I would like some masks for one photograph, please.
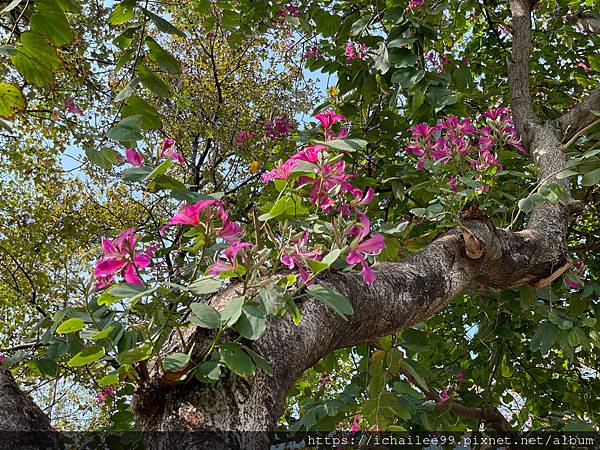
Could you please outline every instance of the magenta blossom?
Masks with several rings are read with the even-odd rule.
[[[321,376],[319,382],[320,386],[324,387],[325,386],[331,381],[331,376],[328,372],[324,372]]]
[[[220,201],[213,199],[206,199],[193,204],[186,204],[172,217],[168,221],[166,225],[161,230],[161,232],[174,225],[189,225],[196,226],[200,224],[200,213],[204,211],[207,221],[213,218],[215,211],[215,206],[219,217],[223,222],[223,228],[227,227],[224,235],[232,236],[240,231],[227,224],[228,219],[228,215]]]
[[[314,117],[319,120],[324,130],[329,130],[333,124],[342,121],[347,121],[346,117],[339,114],[332,110],[327,110],[315,115]]]
[[[283,113],[278,116],[272,119],[265,121],[264,127],[264,131],[267,138],[274,140],[279,138],[288,136],[294,127],[294,126],[290,121],[289,116],[285,113]]]
[[[237,272],[237,255],[245,248],[254,246],[254,244],[247,242],[242,242],[236,241],[223,251],[224,256],[227,258],[227,262],[221,259],[217,259],[214,264],[207,269],[207,273],[214,276],[218,276],[224,272]]]
[[[163,143],[161,152],[160,157],[168,158],[172,158],[178,161],[181,165],[185,165],[185,161],[181,154],[175,150],[175,141],[171,138],[166,138]]]
[[[381,235],[375,235],[370,238],[365,240],[370,231],[370,222],[363,212],[359,216],[360,226],[356,225],[347,233],[352,236],[357,236],[350,246],[350,250],[346,258],[346,262],[352,265],[360,263],[362,267],[362,273],[363,279],[367,284],[371,284],[375,281],[376,277],[366,260],[367,256],[372,255],[377,255],[385,246],[384,237]]]
[[[309,281],[310,275],[308,267],[306,264],[305,259],[310,259],[320,261],[322,258],[320,247],[316,247],[310,250],[307,249],[309,238],[309,234],[308,230],[305,230],[302,238],[296,241],[292,242],[292,247],[285,250],[285,252],[280,258],[281,263],[291,269],[297,268],[299,272],[301,280],[308,285],[312,284],[312,280]]]
[[[584,63],[581,62],[577,64],[577,67],[583,68],[586,71],[592,71],[593,69],[593,68],[589,66]]]
[[[103,239],[102,244],[103,255],[101,259],[97,261],[94,274],[99,279],[101,283],[118,273],[122,275],[126,282],[134,284],[142,284],[142,280],[138,277],[138,271],[145,268],[150,265],[153,257],[153,250],[135,252],[136,239],[134,227],[122,232],[113,240]]]
[[[572,289],[577,290],[581,288],[581,284],[579,282],[577,278],[571,275],[569,275],[565,277],[564,281],[567,286]]]
[[[244,147],[247,140],[252,139],[256,137],[256,134],[252,132],[240,131],[237,135],[235,139],[235,143],[240,147]]]
[[[277,166],[272,170],[261,175],[263,182],[267,182],[272,181],[276,179],[280,179],[287,180],[291,174],[292,169],[294,169],[298,164],[297,160],[290,159],[284,163]]]
[[[314,46],[307,49],[305,53],[305,59],[309,60],[307,59],[313,58],[317,59],[321,58],[321,54],[318,48]]]
[[[293,155],[289,160],[297,160],[304,161],[316,164],[318,160],[320,152],[327,149],[327,147],[323,145],[316,145],[312,146],[309,146]]]
[[[98,405],[104,403],[108,397],[115,395],[116,391],[111,387],[106,387],[102,390],[97,392],[96,395],[96,402]]]
[[[455,192],[458,192],[458,181],[456,177],[455,176],[451,176],[447,183],[451,190]]]
[[[65,106],[68,112],[79,115],[84,115],[84,111],[78,106],[76,104],[72,99],[68,99],[70,100],[65,101]]]
[[[359,421],[361,420],[361,416],[360,414],[356,414],[354,417],[352,427],[350,431],[352,433],[356,433],[354,432],[360,431],[360,426]]]
[[[439,394],[439,398],[438,403],[441,404],[442,404],[449,400],[450,397],[449,396],[448,389],[446,388]]]
[[[414,8],[418,8],[422,6],[424,1],[425,0],[409,0],[409,2],[407,6],[405,11],[408,12],[412,12]]]
[[[238,224],[232,221],[227,219],[223,224],[222,228],[219,232],[219,236],[231,243],[236,242],[240,240],[243,233],[242,227]]]
[[[0,353],[0,364],[2,364],[6,358],[6,356],[5,355],[1,355]]]
[[[340,194],[350,191],[354,187],[348,182],[354,175],[345,173],[345,161],[339,161],[334,164],[327,164],[317,169],[317,174],[316,178],[305,176],[300,177],[298,181],[298,186],[307,185],[312,185],[312,188],[310,197],[311,201],[325,211],[330,211],[334,205],[332,194]]]
[[[127,148],[125,152],[127,161],[131,164],[138,167],[141,167],[143,163],[142,160],[142,155],[136,150],[131,148]]]

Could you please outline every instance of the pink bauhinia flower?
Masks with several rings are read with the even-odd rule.
[[[455,176],[451,176],[447,183],[449,187],[450,187],[452,191],[457,192],[458,190],[458,181],[456,177]]]
[[[0,353],[0,364],[2,364],[6,358],[6,356],[5,355],[1,355]]]
[[[214,264],[207,269],[207,273],[214,276],[217,276],[224,272],[236,272],[237,266],[237,255],[245,248],[254,246],[254,244],[247,242],[242,242],[236,241],[223,251],[223,253],[227,260],[217,259]]]
[[[194,204],[186,204],[172,217],[168,221],[166,225],[161,229],[161,233],[167,228],[174,225],[190,225],[195,226],[200,224],[200,213],[207,208],[211,206],[216,206],[220,219],[225,222],[228,218],[228,216],[220,201],[212,199],[208,199],[206,200],[202,200]],[[212,209],[207,215],[207,219],[212,218]]]
[[[380,235],[375,235],[370,238],[365,240],[370,231],[370,222],[364,213],[360,213],[359,216],[360,225],[355,225],[347,234],[357,237],[350,245],[350,250],[346,258],[346,262],[352,265],[360,263],[362,267],[362,273],[363,279],[367,284],[371,284],[375,281],[376,277],[366,260],[367,256],[378,254],[385,246],[384,236]]]
[[[256,137],[256,133],[243,131],[238,133],[235,139],[235,143],[240,147],[244,147],[247,140],[252,139]]]
[[[448,389],[446,388],[439,394],[439,398],[438,403],[441,404],[442,404],[449,400],[450,397],[449,396]]]
[[[577,64],[577,67],[583,68],[586,71],[592,71],[593,69],[593,68],[589,66],[584,63],[581,62]]]
[[[291,174],[292,169],[293,169],[298,165],[298,161],[293,159],[289,159],[284,163],[277,166],[272,170],[261,175],[263,182],[267,182],[272,181],[276,179],[280,179],[287,180]]]
[[[316,204],[322,209],[329,212],[333,207],[334,201],[331,195],[335,192],[335,194],[342,194],[346,192],[351,191],[354,187],[347,181],[354,177],[354,175],[345,173],[345,161],[339,161],[334,164],[327,164],[323,167],[319,167],[317,171],[316,178],[305,176],[300,177],[298,181],[298,186],[307,185],[312,185],[310,198],[312,202]]]
[[[305,59],[307,59],[307,60],[314,57],[315,59],[319,59],[321,56],[321,54],[318,48],[314,46],[307,49],[305,53]]]
[[[84,115],[84,111],[78,106],[76,104],[72,99],[68,99],[70,100],[65,101],[65,106],[68,111],[68,112],[79,115]]]
[[[308,230],[305,230],[302,238],[291,243],[291,248],[285,249],[280,258],[281,263],[288,267],[290,269],[298,269],[302,282],[309,285],[314,281],[309,281],[310,275],[309,269],[304,259],[310,259],[319,261],[322,260],[321,250],[318,246],[312,249],[307,249],[309,238],[309,234]]]
[[[108,397],[115,395],[116,391],[111,387],[106,387],[100,391],[99,390],[96,394],[96,402],[97,404],[101,404],[105,402]]]
[[[326,150],[327,148],[326,146],[317,144],[319,145],[309,146],[304,149],[299,151],[290,158],[290,160],[297,160],[309,162],[315,164],[318,162],[319,155],[322,150]]]
[[[240,241],[242,232],[242,227],[238,224],[228,219],[225,220],[221,229],[219,232],[219,236],[231,243],[233,242]]]
[[[143,163],[142,160],[142,155],[136,150],[131,148],[127,148],[125,152],[127,161],[131,164],[137,166],[137,167],[141,167]]]
[[[103,256],[96,264],[94,274],[99,279],[99,283],[105,283],[113,277],[116,273],[120,273],[124,278],[126,282],[134,284],[142,284],[142,280],[138,277],[138,271],[145,268],[151,264],[151,260],[153,256],[153,251],[145,251],[135,252],[136,239],[134,227],[122,232],[113,240],[103,239],[102,246]]]
[[[345,49],[346,63],[347,64],[353,60],[358,58],[358,54],[356,52],[353,41],[349,40],[346,45]]]
[[[361,416],[360,414],[356,414],[354,417],[352,427],[350,431],[352,433],[356,433],[354,432],[360,431],[360,426],[359,421],[361,420]]]
[[[160,155],[161,158],[172,158],[178,161],[181,165],[185,165],[185,160],[180,153],[175,150],[175,141],[171,138],[166,138],[163,143]]]
[[[407,12],[412,12],[413,10],[414,9],[422,6],[424,1],[425,0],[409,0],[408,4],[405,10]]]
[[[327,131],[331,128],[332,125],[338,122],[348,120],[345,116],[338,114],[332,110],[327,110],[315,115],[314,117],[319,120],[324,130]]]

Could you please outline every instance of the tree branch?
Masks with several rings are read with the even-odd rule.
[[[555,124],[562,134],[561,137],[563,142],[567,142],[583,129],[598,120],[598,116],[592,113],[592,111],[600,111],[600,87],[595,89],[582,101],[569,110],[569,111],[554,121]]]
[[[526,137],[525,129],[526,123],[537,119],[533,110],[530,92],[529,73],[529,61],[531,41],[531,18],[532,4],[527,0],[510,0],[510,7],[512,14],[513,42],[512,47],[512,52],[508,59],[509,83],[510,87],[512,111],[514,121],[518,132],[522,139]]]

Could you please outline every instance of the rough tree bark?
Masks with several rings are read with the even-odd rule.
[[[318,281],[344,294],[353,305],[355,313],[346,321],[318,301],[307,299],[301,303],[302,322],[296,327],[287,316],[281,320],[272,319],[265,333],[253,346],[270,361],[274,370],[273,377],[260,372],[250,378],[241,378],[228,373],[212,386],[193,381],[183,384],[168,384],[160,370],[151,370],[147,379],[139,387],[134,398],[134,413],[137,424],[142,431],[171,431],[165,434],[147,435],[146,446],[150,449],[170,449],[174,448],[247,449],[268,447],[278,420],[283,411],[286,392],[303,372],[333,350],[374,340],[432,317],[475,280],[489,286],[508,289],[525,283],[540,284],[567,267],[566,239],[569,204],[536,205],[525,230],[517,232],[496,228],[489,220],[465,217],[461,228],[445,234],[402,262],[378,264],[375,268],[377,280],[372,286],[365,285],[359,273],[326,273]],[[535,0],[510,0],[513,22],[513,48],[508,63],[512,113],[517,129],[539,169],[539,182],[560,184],[568,193],[568,183],[554,177],[564,167],[565,159],[562,144],[594,120],[591,110],[600,108],[600,89],[595,90],[587,99],[555,121],[544,122],[535,115],[530,95],[528,62],[531,42],[531,14]],[[0,429],[48,429],[48,424],[29,399],[20,394],[9,373],[0,367],[0,394],[13,400],[0,400]],[[450,404],[454,412],[471,418],[476,417],[502,431],[509,429],[508,423],[488,408],[467,408],[457,404]],[[184,340],[197,342],[196,349],[202,349],[208,337],[203,330],[188,330]],[[220,309],[235,293],[235,287],[215,296],[210,302]],[[18,418],[6,416],[8,410],[24,411]],[[171,348],[177,347],[177,335]]]

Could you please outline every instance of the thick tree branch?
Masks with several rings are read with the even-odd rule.
[[[533,110],[530,92],[529,73],[529,61],[531,41],[531,15],[533,2],[529,0],[510,0],[510,7],[512,14],[512,23],[513,35],[512,52],[508,59],[509,83],[510,87],[512,111],[513,117],[518,133],[522,138],[526,136],[525,129],[527,123],[537,119]]]
[[[3,433],[2,438],[3,448],[21,448],[34,449],[43,448],[49,450],[63,448],[59,433],[52,430],[48,418],[32,400],[20,390],[8,368],[0,366],[0,429]]]
[[[561,134],[562,141],[566,142],[575,136],[578,132],[599,119],[597,115],[593,114],[592,111],[600,111],[600,87],[595,89],[582,101],[576,105],[554,122]]]

